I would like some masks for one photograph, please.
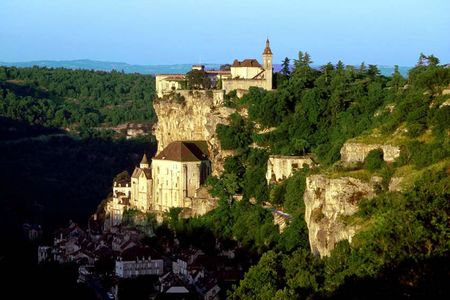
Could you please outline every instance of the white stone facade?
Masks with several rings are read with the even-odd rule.
[[[157,159],[153,159],[152,173],[153,178],[155,178],[153,194],[153,204],[155,209],[161,211],[167,211],[172,207],[186,207],[185,198],[190,197],[194,197],[197,190],[204,181],[210,172],[210,165],[209,161],[204,161],[184,162],[169,160]]]
[[[124,278],[131,278],[139,276],[148,275],[163,275],[163,259],[153,259],[149,258],[147,259],[138,259],[130,261],[117,260],[115,263],[115,273],[117,277]]]
[[[313,169],[316,165],[310,157],[306,156],[289,156],[273,155],[269,157],[267,164],[266,180],[268,184],[272,183],[276,183],[288,178],[292,176],[294,172],[306,166]]]

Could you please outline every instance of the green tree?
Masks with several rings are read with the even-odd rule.
[[[203,70],[198,70],[194,69],[187,73],[186,74],[186,78],[189,90],[190,89],[210,89],[211,87],[211,81],[207,73]]]
[[[367,170],[372,171],[374,171],[380,169],[385,163],[383,159],[383,150],[381,149],[374,149],[369,152],[364,160],[364,166]]]
[[[240,281],[240,284],[228,296],[229,299],[259,299],[263,300],[265,299],[269,300],[274,299],[276,292],[281,286],[283,281],[281,265],[281,260],[282,256],[272,251],[265,252],[257,265],[250,268],[246,274],[244,279]]]
[[[287,57],[283,60],[282,65],[281,73],[285,76],[287,77],[289,76],[291,72],[290,71],[290,61],[288,57]]]

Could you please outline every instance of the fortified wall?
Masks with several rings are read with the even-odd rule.
[[[271,90],[272,88],[272,82],[270,82],[265,79],[230,79],[226,80],[223,80],[222,85],[223,83],[223,88],[227,93],[234,90],[243,90],[247,91],[250,87],[257,87],[262,88],[267,90]]]

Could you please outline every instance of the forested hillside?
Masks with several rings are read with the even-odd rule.
[[[150,123],[154,121],[154,115],[152,104],[154,93],[154,78],[148,75],[130,74],[115,71],[109,72],[78,70],[40,68],[36,67],[30,68],[0,67],[0,116],[6,117],[34,125],[41,125],[47,127],[62,127],[78,131],[86,135],[91,134],[94,128],[130,122],[143,122]]]
[[[418,63],[406,79],[397,71],[390,77],[380,75],[376,66],[362,64],[358,69],[341,63],[326,65],[319,69],[312,68],[309,55],[300,52],[292,73],[285,67],[283,73],[277,75],[277,91],[254,89],[240,99],[231,94],[227,96],[226,105],[248,111],[248,118],[245,113],[232,115],[230,125],[221,125],[216,128],[223,148],[235,150],[235,156],[226,159],[224,174],[209,179],[211,192],[222,199],[218,208],[205,216],[188,220],[179,220],[173,225],[180,239],[200,244],[206,244],[205,229],[224,239],[235,239],[261,259],[247,272],[243,280],[228,293],[229,299],[304,299],[327,298],[378,299],[382,297],[409,298],[425,297],[440,298],[448,294],[450,251],[450,157],[450,112],[448,88],[450,81],[450,68],[438,64],[439,60],[433,56],[421,55]],[[359,202],[359,211],[344,221],[360,227],[351,244],[345,240],[337,244],[330,256],[321,259],[310,252],[303,197],[306,177],[313,174],[325,174],[333,178],[347,176],[367,180],[374,176],[382,177],[376,198]],[[321,165],[315,169],[302,169],[280,184],[267,186],[265,175],[269,154],[298,155],[310,154]],[[393,163],[384,162],[378,151],[372,151],[364,163],[345,167],[339,160],[341,147],[349,139],[364,143],[392,143],[401,148],[400,157]],[[287,228],[281,235],[273,223],[271,212],[261,206],[262,202],[268,202],[293,216]],[[389,191],[387,184],[394,175],[404,178],[403,191]],[[242,201],[233,200],[236,193],[244,196]]]
[[[30,245],[16,244],[25,240],[22,230],[22,224],[27,223],[43,225],[44,237],[51,237],[55,228],[65,224],[71,219],[84,224],[90,214],[94,211],[100,200],[106,197],[111,188],[111,181],[115,174],[134,165],[145,151],[151,156],[156,148],[151,136],[130,140],[114,139],[108,130],[103,130],[104,127],[129,122],[141,122],[150,123],[154,121],[152,102],[154,90],[154,77],[144,75],[61,69],[0,67],[0,185],[2,192],[0,198],[0,231],[7,244],[0,252],[0,256],[6,257],[5,262],[13,261],[21,253],[14,250],[20,248],[26,251]]]
[[[87,291],[76,284],[76,266],[61,267],[57,266],[41,267],[36,265],[36,243],[49,244],[53,238],[54,230],[72,220],[84,225],[99,203],[109,193],[114,175],[125,169],[131,169],[139,160],[144,152],[151,156],[157,148],[150,135],[129,140],[115,138],[107,128],[122,123],[154,123],[152,102],[154,93],[154,78],[146,75],[64,69],[0,67],[0,198],[0,231],[4,245],[0,251],[0,268],[10,274],[19,269],[26,270],[20,278],[12,276],[7,279],[15,284],[26,281],[30,283],[30,294],[37,295],[43,292],[48,299],[63,297],[69,299],[88,299]],[[36,241],[29,241],[23,227],[24,223],[42,225],[43,237]]]

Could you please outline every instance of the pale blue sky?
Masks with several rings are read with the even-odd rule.
[[[347,64],[372,63],[384,65],[414,65],[420,52],[437,55],[442,62],[450,63],[450,0],[316,0],[312,1],[262,0],[93,0],[0,0],[0,61],[87,59],[124,62],[136,64],[215,63],[231,62],[235,58],[260,58],[266,36],[270,37],[275,63],[279,62],[285,57],[295,58],[299,50],[308,51],[316,64],[320,64],[341,59]]]

